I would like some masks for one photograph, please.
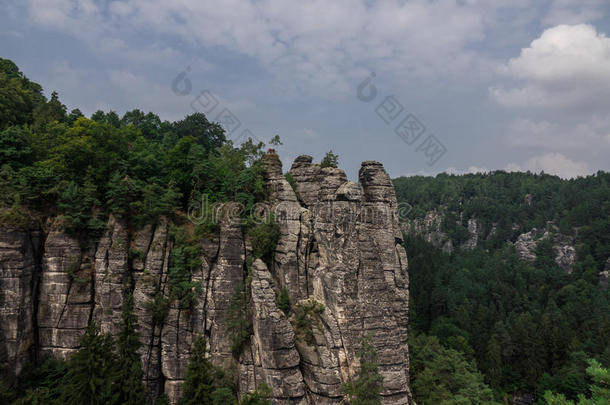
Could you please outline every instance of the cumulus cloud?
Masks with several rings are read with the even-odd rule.
[[[520,84],[515,87],[490,87],[491,96],[500,104],[512,107],[534,107],[557,108],[575,107],[610,101],[610,39],[603,33],[598,33],[592,25],[580,24],[578,25],[561,25],[545,30],[540,37],[531,42],[529,47],[522,49],[519,57],[513,58],[499,68],[500,73],[515,80]]]
[[[490,89],[491,95],[502,106],[520,109],[520,117],[512,120],[506,129],[503,139],[505,145],[521,151],[525,150],[539,154],[520,166],[527,170],[542,170],[568,177],[585,173],[589,169],[587,164],[571,160],[564,155],[576,156],[594,165],[607,167],[607,155],[610,151],[610,115],[606,109],[610,99],[610,39],[590,24],[560,25],[545,30],[540,37],[532,41],[529,47],[522,49],[519,56],[511,59],[500,67],[499,72],[515,82],[514,87],[495,87]]]
[[[574,178],[580,176],[585,176],[592,172],[587,163],[575,161],[568,158],[564,155],[560,153],[546,153],[534,156],[528,159],[524,164],[510,163],[505,168],[506,171],[530,171],[535,173],[544,172],[548,174],[552,174],[564,178]]]

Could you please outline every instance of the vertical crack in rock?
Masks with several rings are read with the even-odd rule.
[[[94,301],[95,305],[93,317],[103,333],[119,334],[121,321],[121,311],[125,293],[127,289],[126,282],[129,278],[128,258],[130,241],[127,229],[123,222],[118,220],[111,215],[109,219],[106,231],[99,243],[95,258],[95,292]]]
[[[279,283],[278,288],[285,287],[289,289],[291,297],[304,297],[306,293],[306,286],[300,277],[297,264],[298,260],[297,254],[299,238],[301,233],[301,218],[304,210],[299,203],[293,189],[282,173],[281,163],[277,154],[268,152],[263,158],[266,169],[265,181],[269,197],[269,203],[273,214],[280,227],[280,237],[276,248],[273,268],[274,276]]]
[[[146,251],[142,250],[133,262],[132,275],[134,285],[133,289],[134,311],[137,321],[141,344],[140,352],[145,383],[148,387],[152,397],[159,395],[163,390],[160,370],[161,366],[160,351],[160,329],[162,325],[158,325],[153,318],[151,306],[157,294],[162,294],[162,277],[168,254],[168,224],[166,218],[160,218],[154,228],[150,227],[136,236],[135,249],[141,249],[145,244],[145,240],[150,238]]]
[[[40,231],[8,230],[1,230],[0,235],[0,320],[2,327],[0,331],[0,370],[9,372],[9,378],[13,378],[20,373],[25,364],[31,360],[36,346],[35,315],[33,311],[35,307],[34,300],[35,276],[38,266],[36,260],[40,250],[38,245],[41,237]]]
[[[255,367],[261,369],[261,379],[272,388],[272,397],[280,403],[301,404],[306,404],[303,377],[299,367],[300,357],[295,345],[295,335],[288,319],[277,307],[272,277],[267,267],[261,260],[257,258],[251,267],[251,297],[253,308],[253,328],[252,349],[257,354],[253,356],[256,360]]]
[[[234,363],[229,340],[227,336],[226,320],[227,310],[236,285],[243,282],[243,271],[245,259],[245,248],[241,225],[225,214],[232,211],[229,206],[220,211],[220,236],[218,257],[211,269],[207,302],[206,324],[209,329],[208,334],[209,338],[210,353],[213,363],[224,368],[230,368]]]
[[[56,220],[52,225],[45,241],[42,260],[38,309],[39,343],[41,355],[51,354],[61,358],[65,358],[79,347],[79,341],[89,322],[92,303],[92,284],[93,270],[89,252],[81,249],[79,241],[65,233],[62,229],[60,221]]]
[[[193,344],[197,337],[204,334],[204,325],[205,315],[204,306],[205,298],[202,294],[196,297],[190,308],[179,308],[179,300],[174,300],[170,306],[167,321],[162,331],[161,340],[161,361],[163,374],[166,379],[164,387],[164,391],[172,403],[177,402],[182,393],[182,384],[184,380],[187,366]],[[191,280],[202,285],[205,278],[209,277],[210,266],[204,256],[201,268],[193,274]]]

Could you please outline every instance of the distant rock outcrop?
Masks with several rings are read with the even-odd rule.
[[[407,235],[420,237],[429,243],[447,253],[453,252],[454,247],[453,242],[449,236],[441,230],[442,223],[444,218],[442,211],[432,210],[427,213],[424,218],[417,218],[409,220],[402,224],[402,228]]]
[[[528,232],[520,235],[514,244],[518,255],[524,261],[528,263],[533,263],[536,259],[536,250],[540,242],[544,240],[550,239],[552,244],[553,257],[558,266],[568,273],[571,273],[576,259],[576,251],[574,245],[574,238],[570,236],[559,233],[557,228],[549,222],[548,227],[539,230],[535,228]]]

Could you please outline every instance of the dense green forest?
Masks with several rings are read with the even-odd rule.
[[[28,80],[10,60],[0,59],[0,186],[4,192],[0,197],[0,206],[11,208],[3,212],[0,221],[15,226],[26,225],[28,217],[24,211],[63,215],[68,228],[75,233],[92,236],[104,226],[104,217],[111,213],[128,219],[136,225],[141,225],[159,215],[171,215],[187,209],[190,201],[198,201],[201,195],[206,194],[211,202],[233,200],[249,206],[264,198],[261,158],[264,144],[247,141],[238,148],[225,138],[224,130],[217,123],[209,122],[203,113],[194,113],[177,122],[162,121],[157,115],[136,110],[126,112],[121,118],[115,113],[98,111],[88,119],[77,109],[68,112],[54,92],[47,101],[39,85]]]
[[[599,275],[610,255],[610,174],[601,172],[584,178],[565,180],[544,174],[499,172],[457,176],[443,174],[433,177],[397,178],[394,182],[399,200],[411,204],[410,219],[421,218],[431,209],[444,212],[442,228],[457,246],[468,236],[466,226],[469,218],[475,218],[483,224],[483,236],[474,250],[457,249],[448,255],[416,236],[406,239],[410,278],[412,351],[417,351],[419,339],[434,339],[426,345],[438,344],[445,350],[444,363],[457,356],[471,362],[484,376],[484,381],[495,391],[496,399],[512,394],[529,394],[544,403],[544,391],[555,391],[575,401],[579,395],[590,396],[589,359],[595,358],[605,367],[610,366],[610,291],[599,284]],[[519,259],[513,244],[519,234],[546,226],[548,220],[558,225],[559,232],[575,236],[576,263],[570,275],[555,263],[550,240],[540,241],[537,246],[535,263],[527,264]],[[414,363],[415,397],[422,400],[436,392],[438,384],[418,382],[418,366]]]

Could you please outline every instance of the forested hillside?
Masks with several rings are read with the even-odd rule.
[[[575,400],[579,394],[589,395],[588,359],[595,358],[606,367],[610,366],[610,294],[607,284],[608,261],[610,256],[610,174],[602,172],[583,178],[565,180],[545,174],[499,172],[487,174],[451,175],[441,174],[435,177],[404,177],[393,180],[399,200],[413,205],[406,223],[425,223],[424,218],[442,218],[440,225],[420,228],[405,226],[410,231],[406,241],[410,272],[411,308],[411,331],[437,338],[445,349],[459,352],[468,360],[473,360],[497,395],[515,394],[534,397],[541,401],[545,391],[550,390],[562,393],[569,399]],[[574,263],[567,269],[560,267],[555,259],[554,242],[567,239],[576,252]],[[533,228],[544,229],[547,236],[534,239],[535,245],[530,257],[519,254],[520,243]],[[436,389],[417,381],[418,370],[414,368],[414,393],[416,401],[420,392],[428,395]],[[450,241],[451,251],[443,252],[427,241]],[[474,236],[474,243],[463,244]]]

